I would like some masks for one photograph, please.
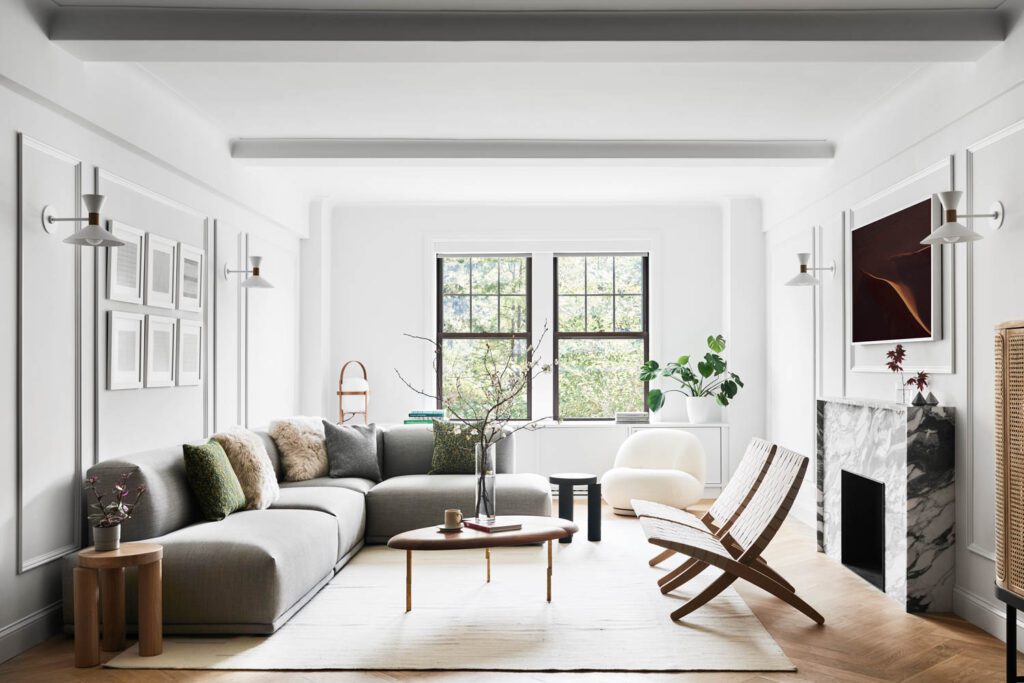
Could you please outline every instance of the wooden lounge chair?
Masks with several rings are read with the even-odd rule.
[[[724,537],[742,510],[754,494],[764,475],[775,451],[775,445],[756,437],[750,441],[736,472],[706,513],[699,517],[689,512],[654,502],[634,500],[632,505],[638,517],[649,517],[684,525],[716,535],[720,539]],[[709,565],[700,562],[700,569],[695,569],[699,562],[691,558],[658,579],[664,593],[669,592],[695,576]],[[650,560],[649,564],[653,567],[677,552],[671,549],[666,549]],[[781,583],[788,586],[784,579],[771,570],[765,562],[763,569]],[[682,580],[678,579],[685,571],[687,576]]]
[[[712,534],[689,526],[651,517],[641,517],[641,524],[650,543],[685,554],[698,562],[722,570],[721,575],[706,588],[672,613],[672,620],[678,620],[706,603],[740,578],[744,579],[783,600],[819,624],[824,624],[824,618],[797,595],[792,587],[777,580],[775,572],[767,573],[760,556],[777,532],[792,506],[808,466],[807,457],[777,446],[761,482],[750,499],[721,539]]]

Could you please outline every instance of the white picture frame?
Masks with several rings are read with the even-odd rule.
[[[110,232],[126,243],[117,248],[107,250],[107,296],[109,300],[142,305],[144,297],[144,269],[146,245],[144,232],[121,222],[110,220],[107,225]]]
[[[176,379],[177,386],[196,386],[201,383],[203,370],[203,326],[201,322],[185,320],[177,320],[177,337],[176,352],[177,356]]]
[[[146,388],[161,387],[175,386],[176,336],[176,327],[177,319],[149,314],[146,317],[146,356],[144,384]]]
[[[144,315],[117,311],[108,311],[107,366],[107,390],[140,389],[143,385],[143,355]]]
[[[177,258],[177,306],[179,310],[197,312],[201,311],[205,289],[205,253],[202,249],[183,243],[179,242]]]
[[[175,309],[177,254],[178,243],[148,232],[146,236],[145,291],[145,306]]]

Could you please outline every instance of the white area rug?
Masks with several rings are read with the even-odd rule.
[[[365,549],[284,627],[270,637],[166,637],[162,656],[139,658],[136,646],[107,662],[108,667],[247,670],[466,670],[519,671],[793,671],[793,665],[739,596],[730,589],[679,624],[671,621],[668,613],[718,575],[710,570],[673,596],[662,596],[655,582],[664,570],[650,568],[645,561],[657,551],[646,543],[636,519],[605,520],[602,543],[586,542],[585,528],[570,545],[555,544],[553,603],[545,602],[546,548],[538,547],[492,549],[492,583],[486,584],[484,551],[414,552],[412,613],[405,613],[404,552],[375,546]]]

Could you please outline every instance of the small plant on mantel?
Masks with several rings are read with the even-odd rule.
[[[913,402],[915,405],[925,405],[927,402],[923,393],[928,385],[928,373],[921,371],[914,376],[906,381],[906,385],[913,386],[919,391]]]
[[[887,359],[886,366],[890,371],[897,375],[898,380],[897,385],[897,401],[902,404],[906,404],[905,389],[908,383],[904,381],[903,364],[907,354],[905,349],[902,344],[898,344],[892,349],[886,352]]]

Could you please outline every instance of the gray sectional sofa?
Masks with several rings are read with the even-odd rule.
[[[122,542],[149,540],[163,545],[163,612],[165,632],[193,634],[273,633],[309,600],[367,543],[380,545],[398,532],[442,522],[444,508],[473,509],[473,475],[429,475],[434,440],[429,426],[395,426],[378,429],[378,454],[384,479],[378,483],[362,479],[325,477],[301,482],[281,482],[280,499],[268,509],[237,512],[218,522],[203,522],[187,482],[180,445],[102,461],[87,472],[109,482],[126,470],[135,470],[132,485],[146,484],[148,491],[135,516],[122,526]],[[498,444],[496,496],[500,515],[551,515],[549,482],[538,474],[515,474],[515,440],[510,436]],[[77,561],[73,554],[65,559],[63,577],[65,626],[70,629],[73,622],[72,571]],[[128,622],[134,623],[136,589],[132,570],[127,577]],[[281,467],[275,444],[266,432],[258,432],[263,440],[280,479]]]

